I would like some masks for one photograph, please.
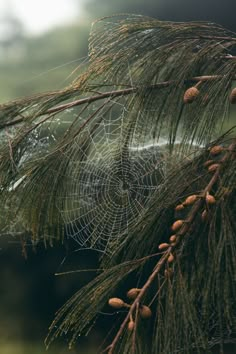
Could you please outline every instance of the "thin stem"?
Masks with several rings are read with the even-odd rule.
[[[43,115],[49,115],[47,119],[51,118],[51,114],[62,112],[66,109],[72,108],[86,103],[89,104],[96,101],[106,98],[111,97],[109,98],[128,95],[136,92],[140,89],[142,90],[144,87],[140,86],[136,86],[128,88],[117,90],[109,91],[92,96],[80,99],[51,108],[43,112],[36,114],[33,118],[37,118]],[[222,75],[205,75],[203,76],[198,76],[194,77],[184,80],[184,83],[204,81],[210,81],[224,78]],[[20,117],[10,121],[5,122],[0,125],[0,129],[11,126],[19,124],[28,119],[33,119],[30,117]],[[165,81],[152,85],[146,87],[146,89],[157,89],[161,88],[166,87],[177,82],[177,80],[168,80],[170,81]]]
[[[131,350],[132,354],[135,354],[135,342],[137,330],[138,321],[139,317],[138,316],[140,304],[139,301],[136,305],[135,317],[134,324],[134,329],[132,335],[132,348]]]

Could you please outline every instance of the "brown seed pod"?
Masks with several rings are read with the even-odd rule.
[[[184,205],[182,204],[180,204],[175,207],[175,211],[180,211],[184,209]]]
[[[208,160],[204,163],[204,167],[207,167],[214,163],[214,160]]]
[[[138,295],[141,289],[137,288],[134,288],[130,289],[127,293],[127,297],[130,299],[135,299]]]
[[[135,322],[132,320],[130,320],[128,324],[128,329],[129,331],[133,331],[135,327]]]
[[[216,202],[216,201],[215,197],[209,194],[207,194],[205,200],[206,198],[206,203],[209,204],[215,204]]]
[[[210,150],[210,154],[214,156],[215,155],[217,155],[224,151],[224,147],[219,145],[215,145],[217,146],[213,146]]]
[[[229,98],[231,104],[236,104],[236,88],[234,88],[231,92]]]
[[[167,261],[168,263],[172,263],[174,261],[174,257],[172,253],[171,253],[168,258]]]
[[[207,210],[204,210],[201,215],[201,219],[204,221],[206,221],[208,217],[208,213]]]
[[[172,231],[176,231],[178,230],[183,226],[184,222],[183,220],[178,220],[176,221],[172,224],[171,229]]]
[[[176,235],[172,235],[171,237],[170,235],[169,241],[172,243],[176,241],[177,237]]]
[[[163,250],[169,247],[169,244],[167,243],[163,243],[158,246],[159,250]]]
[[[216,163],[213,164],[208,167],[208,171],[210,172],[214,172],[215,171],[219,168],[220,164]]]
[[[194,204],[198,197],[198,195],[192,195],[188,197],[187,197],[183,204],[186,205],[190,205]]]
[[[184,103],[192,103],[196,98],[199,94],[199,90],[195,87],[193,87],[195,86],[191,87],[185,91],[184,97],[183,99]]]
[[[147,306],[145,305],[141,305],[140,309],[139,310],[140,315],[143,319],[150,318],[152,315],[151,309]]]
[[[110,298],[108,302],[109,305],[114,308],[119,309],[124,307],[125,306],[125,302],[122,299],[118,298]]]

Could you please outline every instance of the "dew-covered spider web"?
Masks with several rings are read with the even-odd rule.
[[[77,241],[81,247],[91,247],[109,253],[109,245],[120,242],[139,221],[147,209],[151,198],[157,192],[163,180],[165,172],[164,153],[164,142],[156,144],[154,140],[150,140],[150,131],[148,131],[148,125],[140,127],[139,121],[144,121],[143,117],[136,117],[134,129],[130,129],[126,125],[126,114],[130,113],[124,105],[116,102],[110,102],[96,116],[95,123],[87,124],[81,133],[73,141],[73,145],[66,151],[69,160],[68,173],[68,185],[64,207],[61,211],[65,226],[67,235]],[[97,107],[92,108],[96,112]],[[110,104],[110,109],[106,109]]]

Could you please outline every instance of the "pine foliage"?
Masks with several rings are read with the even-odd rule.
[[[138,295],[131,300],[126,298],[120,321],[107,348],[108,353],[208,353],[217,343],[223,351],[224,342],[234,342],[236,338],[236,218],[236,158],[236,136],[235,125],[225,134],[224,129],[235,101],[232,95],[236,74],[236,62],[235,58],[236,34],[214,23],[196,22],[183,23],[165,22],[136,15],[121,15],[116,17],[102,19],[94,23],[89,42],[89,67],[70,86],[61,91],[48,93],[0,105],[1,151],[1,197],[4,202],[14,201],[14,207],[21,217],[24,228],[31,233],[33,241],[43,240],[53,245],[55,239],[63,240],[65,236],[72,236],[82,245],[104,251],[100,261],[103,272],[71,298],[58,313],[52,325],[47,343],[58,336],[66,334],[70,336],[70,346],[92,325],[110,298],[115,297],[121,286],[127,289],[139,286]],[[93,184],[95,189],[89,192],[98,199],[85,201],[86,189]],[[148,305],[152,312],[150,319],[142,315],[143,305]],[[92,202],[94,212],[90,214]]]

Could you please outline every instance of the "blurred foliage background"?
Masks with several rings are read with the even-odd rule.
[[[78,14],[83,10],[83,15],[80,16],[75,13],[75,17],[74,21],[65,26],[53,28],[49,31],[32,37],[29,33],[25,34],[24,25],[14,11],[9,11],[5,14],[0,14],[0,30],[5,28],[5,32],[0,33],[0,102],[10,100],[16,97],[23,96],[38,92],[57,89],[66,85],[71,81],[71,74],[85,58],[88,50],[88,37],[92,21],[98,18],[118,13],[136,13],[155,17],[161,20],[182,21],[201,20],[213,22],[217,22],[232,30],[236,30],[236,26],[233,11],[230,10],[230,1],[226,0],[208,0],[207,2],[203,0],[195,1],[180,0],[176,1],[172,0],[121,0],[117,1],[113,0],[72,0],[78,8]],[[45,12],[48,10],[45,5]]]
[[[83,16],[75,13],[74,20],[64,26],[58,26],[47,31],[33,36],[25,31],[25,25],[13,8],[5,13],[0,13],[0,103],[24,96],[39,92],[59,89],[69,84],[79,73],[81,63],[86,63],[88,51],[88,39],[91,22],[97,18],[117,13],[131,12],[156,17],[162,20],[182,21],[195,20],[205,20],[222,24],[232,30],[236,29],[234,13],[231,9],[230,1],[204,0],[193,1],[181,0],[86,0],[71,0],[80,10],[83,6]],[[75,291],[92,277],[92,273],[77,273],[69,275],[55,277],[56,272],[73,270],[79,267],[87,268],[96,267],[96,255],[84,252],[76,252],[75,245],[60,245],[52,249],[45,250],[43,245],[38,247],[35,252],[29,248],[27,260],[22,256],[20,239],[13,234],[5,234],[4,210],[1,215],[0,248],[0,272],[1,282],[0,305],[0,354],[40,354],[45,352],[43,341],[47,333],[47,329],[56,311]],[[78,348],[74,348],[74,353],[95,353],[97,344],[101,342],[100,333],[94,332],[88,342],[85,338]],[[49,354],[64,354],[68,352],[65,339],[56,347],[49,348]]]

